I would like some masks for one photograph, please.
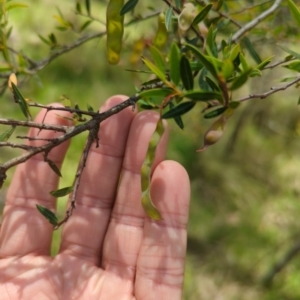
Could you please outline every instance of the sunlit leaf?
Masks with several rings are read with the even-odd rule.
[[[158,17],[158,25],[157,29],[156,34],[153,40],[153,45],[158,48],[160,49],[166,44],[168,37],[168,33],[165,24],[165,19],[164,14],[160,14]]]
[[[196,25],[204,20],[207,15],[212,7],[212,4],[209,4],[205,6],[197,15],[194,19],[193,21],[193,25]]]
[[[12,127],[11,125],[11,128],[7,130],[0,134],[0,142],[6,142],[10,137],[13,133],[16,127],[14,124]]]
[[[174,118],[178,116],[180,116],[186,113],[192,109],[195,106],[196,102],[192,101],[188,101],[190,102],[185,102],[181,103],[168,111],[162,115],[162,118],[166,119],[170,118]]]
[[[268,58],[263,61],[258,65],[257,65],[255,69],[261,70],[265,68],[264,67],[268,65],[272,60],[274,56],[272,56]]]
[[[57,197],[56,198],[65,196],[71,193],[73,189],[73,187],[71,186],[69,187],[67,187],[60,189],[52,191],[50,193],[53,197]]]
[[[110,0],[107,6],[106,17],[106,27],[107,37],[106,41],[107,57],[109,64],[117,64],[120,59],[120,55],[122,47],[122,41],[124,29],[124,15],[120,15],[120,11],[124,4],[124,0]]]
[[[216,117],[220,115],[225,111],[226,111],[227,107],[222,107],[218,108],[210,112],[205,114],[204,117],[205,118],[207,119]]]
[[[154,89],[144,90],[140,92],[139,93],[139,94],[141,98],[154,97],[159,97],[157,96],[165,97],[171,94],[172,94],[173,90],[169,88],[156,88]]]
[[[57,217],[52,211],[45,207],[37,204],[36,207],[41,214],[53,225],[56,226],[58,223],[58,219]]]
[[[223,101],[222,94],[218,92],[202,91],[190,91],[192,92],[188,92],[183,95],[184,97],[197,101],[201,101],[218,100]]]
[[[134,9],[136,5],[137,5],[139,0],[128,0],[122,8],[120,12],[120,15],[123,15],[129,12]]]
[[[12,73],[9,77],[8,81],[8,85],[9,89],[13,92],[12,83],[16,86],[17,86],[17,78],[15,74],[16,73]]]
[[[7,11],[17,8],[27,8],[28,6],[28,5],[21,3],[13,3],[6,6],[6,11]]]
[[[142,60],[151,71],[159,78],[163,81],[165,82],[166,81],[166,77],[164,73],[155,65],[149,60],[146,58],[142,58]]]
[[[166,69],[164,56],[163,55],[155,46],[149,45],[149,50],[151,54],[154,64],[159,68],[161,72],[165,73]]]
[[[180,73],[181,79],[185,89],[187,90],[191,90],[193,89],[194,81],[193,74],[190,66],[189,61],[185,56],[182,56],[180,62]]]
[[[229,57],[229,60],[233,62],[237,57],[241,51],[240,44],[236,44],[231,50]]]
[[[292,16],[298,27],[300,27],[300,11],[299,9],[292,0],[287,0],[288,2],[288,6],[290,10]]]
[[[62,175],[59,169],[56,164],[52,161],[51,160],[47,160],[47,162],[51,169],[60,177],[62,177]]]

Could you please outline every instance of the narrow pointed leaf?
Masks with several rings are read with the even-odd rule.
[[[190,44],[186,44],[185,46],[194,53],[199,60],[206,68],[212,75],[215,79],[218,79],[217,72],[215,68],[213,63],[203,54],[194,46]]]
[[[278,45],[282,50],[288,53],[294,57],[298,59],[300,59],[300,54],[289,49],[281,45]]]
[[[177,116],[173,118],[175,122],[179,127],[179,128],[184,129],[184,124],[181,117],[179,116]],[[174,105],[171,101],[169,104],[170,109],[171,109],[175,106]]]
[[[154,64],[159,68],[161,72],[165,73],[166,70],[165,61],[163,54],[154,46],[150,45],[149,48],[149,50],[151,54]]]
[[[192,101],[188,101],[190,102],[185,102],[181,103],[168,111],[162,115],[162,118],[166,119],[170,118],[174,118],[178,116],[180,116],[186,113],[192,109],[195,106],[196,102]]]
[[[62,177],[62,175],[59,169],[56,164],[52,161],[51,160],[47,160],[47,162],[51,169],[60,177]]]
[[[254,60],[257,64],[260,64],[262,61],[260,57],[254,48],[251,42],[248,37],[245,36],[243,39],[244,44],[249,53]]]
[[[90,15],[90,11],[91,5],[90,4],[90,0],[85,0],[85,3],[87,14]]]
[[[261,70],[271,62],[274,56],[272,56],[268,58],[263,61],[258,65],[257,65],[255,69]]]
[[[170,6],[167,11],[165,15],[165,22],[166,30],[169,31],[171,27],[172,23],[173,9],[174,8]]]
[[[216,117],[220,115],[227,110],[227,107],[221,107],[219,108],[214,110],[204,115],[204,119],[205,118],[207,119]]]
[[[11,128],[5,131],[1,134],[0,135],[0,142],[6,142],[10,137],[13,133],[16,127],[14,124]]]
[[[171,94],[172,94],[173,90],[169,88],[154,88],[156,89],[152,89],[141,91],[139,94],[141,98],[154,97],[159,97],[157,96],[165,97]]]
[[[230,90],[235,90],[242,86],[247,81],[249,76],[252,71],[252,69],[249,69],[249,70],[241,74],[241,75],[234,79],[230,88]]]
[[[11,83],[11,84],[15,101],[19,104],[20,107],[22,112],[27,119],[28,120],[32,120],[32,116],[31,115],[26,101],[18,89],[16,85],[12,82]]]
[[[45,207],[37,204],[36,207],[41,214],[53,225],[56,226],[58,223],[58,219],[57,217],[52,211]]]
[[[287,0],[288,2],[288,6],[290,10],[292,16],[298,27],[300,27],[300,13],[299,9],[292,0]]]
[[[173,43],[171,47],[169,61],[170,71],[170,75],[171,79],[175,85],[178,85],[180,81],[180,55],[181,57],[180,50],[175,42]]]
[[[69,187],[67,187],[60,189],[52,191],[49,193],[53,196],[56,197],[56,198],[65,196],[71,193],[73,189],[73,187],[71,186]]]
[[[212,4],[209,4],[205,6],[197,15],[193,21],[193,25],[196,25],[204,20],[207,15],[212,7]]]
[[[94,112],[95,111],[93,107],[87,103],[87,110],[90,112]]]
[[[149,60],[146,58],[142,58],[142,60],[151,71],[159,78],[164,82],[166,82],[166,77],[164,73],[155,65]]]
[[[188,90],[192,90],[194,85],[194,80],[192,71],[190,66],[189,61],[185,56],[182,56],[180,62],[180,73],[181,79],[185,89]]]
[[[188,92],[183,95],[184,97],[197,101],[203,101],[218,100],[222,101],[223,99],[222,94],[218,92],[202,91],[190,91],[192,92]]]
[[[123,15],[129,12],[134,9],[136,5],[137,5],[139,0],[130,0],[125,3],[125,4],[122,8],[120,12],[120,15]]]

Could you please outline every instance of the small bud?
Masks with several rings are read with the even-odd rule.
[[[17,85],[17,78],[15,74],[13,72],[9,77],[8,81],[8,85],[9,89],[13,92],[12,86],[12,82],[16,87]]]
[[[226,125],[226,123],[227,119],[223,116],[222,116],[217,120],[215,121],[207,131],[204,136],[204,144],[202,148],[197,150],[197,152],[199,152],[203,151],[209,146],[214,144],[219,141],[219,140],[223,135]]]

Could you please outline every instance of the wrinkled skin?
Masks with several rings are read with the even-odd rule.
[[[161,213],[163,220],[153,221],[146,217],[141,205],[140,169],[146,154],[149,140],[156,126],[158,115],[152,112],[136,113],[130,107],[101,123],[99,134],[100,148],[92,147],[83,175],[77,197],[77,204],[72,216],[63,227],[61,244],[59,252],[55,257],[49,256],[53,231],[53,227],[35,208],[36,203],[55,210],[56,201],[48,192],[57,189],[58,177],[43,160],[39,154],[17,167],[7,195],[0,235],[0,299],[22,299],[27,300],[62,299],[141,300],[159,299],[172,300],[181,299],[186,248],[186,229],[188,214],[190,192],[189,181],[186,171],[175,161],[164,161],[168,132],[167,128],[157,149],[151,184],[151,193],[153,201]],[[69,143],[64,143],[50,152],[49,158],[61,167]],[[68,121],[60,117],[54,111],[47,113],[46,123],[66,125]],[[114,96],[105,103],[101,110],[106,110],[124,100],[125,96]],[[49,138],[59,135],[50,131],[41,131],[38,136]],[[45,113],[43,110],[37,117],[36,121],[41,122]],[[37,137],[38,130],[31,129],[29,135]],[[41,141],[30,141],[30,145],[38,145]],[[59,112],[60,115],[68,115],[68,112]]]

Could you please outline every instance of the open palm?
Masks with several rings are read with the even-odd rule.
[[[157,149],[151,184],[151,195],[162,216],[162,221],[153,221],[146,216],[141,206],[140,170],[147,151],[149,140],[155,128],[158,118],[157,114],[150,112],[137,113],[128,108],[101,123],[99,134],[100,140],[100,148],[92,147],[83,175],[77,197],[76,208],[71,217],[64,226],[59,254],[54,257],[49,256],[53,231],[53,227],[40,214],[36,209],[36,203],[55,210],[56,201],[48,192],[57,189],[58,179],[55,174],[43,160],[43,156],[37,155],[25,163],[18,166],[7,195],[0,235],[0,300],[5,299],[54,299],[79,299],[124,300],[131,299],[144,300],[157,299],[172,300],[181,299],[186,247],[186,230],[189,201],[189,181],[185,170],[174,161],[163,161],[167,145],[167,129]],[[66,143],[50,151],[49,158],[60,167],[62,163],[69,144]],[[67,120],[57,116],[54,112],[48,112],[46,119],[47,123],[66,124]],[[104,111],[126,99],[120,95],[109,99],[101,109]],[[50,131],[42,131],[38,137],[51,138],[58,134]],[[45,113],[43,110],[37,117],[36,121],[41,122]],[[36,137],[37,129],[31,129],[29,135]],[[32,141],[29,143],[37,145],[41,141]]]

